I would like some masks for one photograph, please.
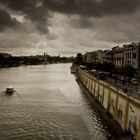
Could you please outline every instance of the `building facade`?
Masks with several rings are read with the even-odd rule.
[[[112,47],[113,57],[113,64],[117,67],[123,67],[124,65],[124,49],[118,46],[117,46],[113,48]]]
[[[105,54],[103,60],[103,62],[112,63],[113,63],[113,51],[111,50],[105,50],[104,52]]]
[[[133,44],[128,44],[123,46],[124,52],[124,65],[130,65],[134,67],[135,68],[140,69],[140,43],[131,43]]]
[[[100,50],[96,50],[98,51],[89,52],[84,55],[83,56],[83,62],[92,63],[99,63],[97,62],[103,63],[105,54],[104,51]]]
[[[87,53],[83,55],[83,62],[90,63],[92,63],[92,54],[93,56],[92,52],[87,52]]]
[[[123,45],[123,47],[119,47],[119,46],[114,47],[110,50],[99,50],[91,52],[87,52],[84,56],[83,54],[83,62],[92,63],[100,62],[101,63],[105,62],[109,63],[113,63],[116,67],[123,67],[127,65],[130,65],[137,69],[140,69],[140,43],[130,43],[132,44]]]

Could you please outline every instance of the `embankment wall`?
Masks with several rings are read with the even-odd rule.
[[[91,94],[96,98],[105,109],[107,111],[111,114],[113,119],[118,122],[124,131],[127,130],[131,131],[136,137],[137,140],[140,140],[140,101],[127,95],[128,94],[124,93],[120,90],[113,87],[109,84],[107,84],[107,83],[95,78],[96,77],[91,76],[91,75],[80,68],[79,69],[78,67],[76,72],[78,77]]]

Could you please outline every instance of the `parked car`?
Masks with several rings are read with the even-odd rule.
[[[139,83],[137,79],[133,78],[134,79],[131,79],[130,83],[133,85],[138,85]]]

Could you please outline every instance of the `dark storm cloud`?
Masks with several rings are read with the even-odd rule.
[[[7,27],[14,27],[18,25],[19,24],[16,19],[11,18],[9,14],[10,13],[5,12],[5,11],[0,9],[0,31],[4,31]]]
[[[98,17],[106,15],[115,15],[127,13],[131,13],[140,8],[140,1],[138,0],[44,0],[44,5],[48,7],[48,9],[53,10],[51,11],[56,11],[69,14],[75,14],[89,16],[96,16]]]
[[[39,6],[44,9],[48,9],[54,11],[72,14],[77,14],[82,15],[80,14],[86,15],[97,16],[101,16],[105,14],[118,14],[129,13],[133,12],[140,7],[140,1],[138,0],[98,0],[0,0],[0,2],[5,4],[11,8],[15,10],[17,10],[22,11],[28,14],[29,14],[30,11],[33,15],[34,10],[41,10],[36,8],[38,7],[37,4],[39,2],[43,4],[41,5]],[[36,14],[35,12],[34,14]]]
[[[22,13],[25,17],[26,19],[30,19],[30,20],[36,27],[40,32],[44,33],[48,32],[47,24],[48,18],[48,11],[46,7],[42,6],[42,1],[40,0],[0,0],[1,4],[3,4],[7,6],[9,8],[17,12]]]
[[[94,26],[94,23],[91,18],[87,18],[79,16],[75,16],[71,18],[70,23],[70,24],[72,27],[84,29],[91,28]]]
[[[73,15],[77,15],[89,17],[99,17],[113,15],[127,14],[135,12],[136,10],[140,8],[140,0],[0,0],[0,3],[5,5],[10,8],[16,11],[20,12],[24,14],[26,18],[30,19],[33,24],[37,26],[35,27],[40,31],[44,33],[48,32],[48,27],[47,29],[48,23],[48,18],[49,16],[48,11],[64,13],[65,14]],[[83,25],[79,25],[82,27],[82,26],[85,27],[86,25],[84,22]],[[89,23],[90,22],[88,22],[87,27]]]

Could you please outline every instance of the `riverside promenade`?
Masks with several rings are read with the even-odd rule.
[[[139,84],[132,84],[130,83],[126,80],[127,81],[123,83],[123,82],[114,78],[108,77],[103,80],[103,81],[109,84],[115,88],[122,91],[123,92],[127,94],[127,95],[137,99],[140,100],[140,82],[137,83]],[[91,71],[87,71],[86,69],[86,72],[90,74],[90,75],[94,77],[95,76]]]
[[[117,81],[117,84],[114,79],[109,78],[106,80],[105,81],[113,86],[119,90],[121,90],[129,96],[130,96],[139,100],[140,100],[140,83],[137,84],[139,85],[134,85],[127,83],[124,84],[124,85],[119,81]]]

